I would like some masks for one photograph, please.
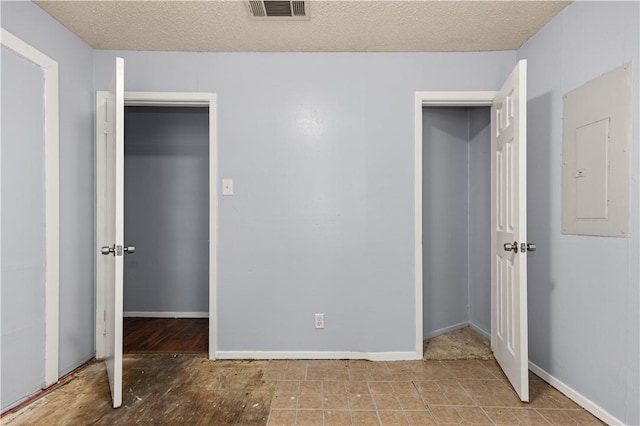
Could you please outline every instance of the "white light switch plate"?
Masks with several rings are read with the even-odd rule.
[[[222,182],[222,191],[223,195],[227,196],[229,195],[233,195],[233,180],[231,179],[223,179]]]

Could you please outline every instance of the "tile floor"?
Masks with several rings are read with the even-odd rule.
[[[530,403],[522,403],[512,389],[495,361],[480,361],[474,360],[450,361],[369,362],[365,361],[270,361],[264,371],[262,381],[277,381],[267,425],[445,425],[449,424],[476,425],[600,425],[600,421],[533,374],[530,374]]]

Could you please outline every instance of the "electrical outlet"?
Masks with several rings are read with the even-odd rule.
[[[316,313],[318,314],[315,314],[315,328],[318,329],[324,329],[324,314],[320,313]]]

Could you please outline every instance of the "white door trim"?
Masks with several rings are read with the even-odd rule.
[[[45,331],[44,388],[54,384],[59,378],[59,249],[59,100],[59,88],[58,63],[38,50],[2,28],[0,35],[0,44],[5,46],[42,69],[44,78],[44,127],[45,183]]]
[[[216,124],[217,112],[217,99],[214,93],[174,92],[125,92],[125,106],[164,106],[209,107],[209,280],[209,359],[216,359],[217,339],[217,232],[217,128]],[[96,262],[96,358],[102,358],[104,354],[103,326],[104,296],[103,274],[99,269],[99,262]],[[97,169],[96,184],[96,212],[103,211],[103,198],[104,190],[103,169],[104,159],[100,150],[96,148],[96,165]],[[98,91],[96,97],[96,145],[105,136],[101,118],[104,112],[104,102],[107,92]],[[100,255],[99,248],[103,239],[104,224],[100,215],[96,213],[96,257]]]
[[[420,91],[415,93],[414,109],[415,113],[414,154],[414,226],[415,232],[414,239],[415,301],[416,324],[415,347],[415,353],[416,359],[422,359],[423,355],[423,274],[422,219],[422,138],[423,127],[422,118],[422,106],[458,106],[462,107],[479,106],[491,106],[498,91]]]

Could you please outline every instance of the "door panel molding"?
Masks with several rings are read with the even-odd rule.
[[[2,28],[0,34],[0,44],[10,49],[27,60],[40,67],[44,77],[44,153],[45,181],[45,334],[44,384],[43,388],[54,384],[59,378],[59,253],[59,225],[60,221],[59,206],[59,80],[58,63],[43,53],[6,30]]]

